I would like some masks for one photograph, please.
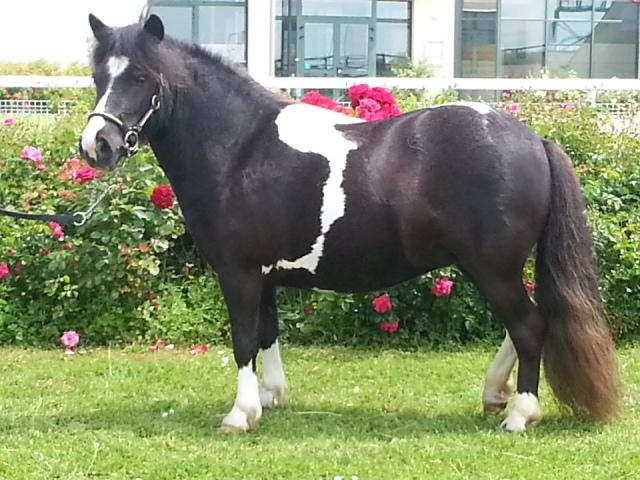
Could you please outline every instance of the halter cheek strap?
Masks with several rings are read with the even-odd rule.
[[[123,134],[124,147],[129,158],[137,152],[139,145],[139,137],[140,133],[151,116],[156,111],[160,108],[161,104],[160,98],[162,90],[162,85],[157,93],[151,97],[150,107],[143,115],[137,123],[128,127],[121,119],[116,116],[106,112],[101,112],[93,111],[89,113],[88,118],[99,117],[103,118],[115,124],[119,127]]]

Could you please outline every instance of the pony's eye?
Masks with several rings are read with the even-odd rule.
[[[147,78],[145,75],[139,75],[135,78],[135,82],[138,84],[143,84],[146,82]]]

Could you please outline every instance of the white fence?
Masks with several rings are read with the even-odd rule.
[[[591,102],[595,103],[597,93],[605,91],[622,91],[640,93],[640,79],[515,79],[493,78],[409,78],[387,77],[318,77],[271,77],[257,80],[266,87],[275,90],[287,90],[294,93],[309,89],[345,89],[356,84],[367,83],[373,86],[430,91],[439,91],[447,89],[470,91],[580,91],[586,92]],[[0,76],[0,88],[93,88],[92,77],[72,76]],[[12,100],[0,100],[0,114],[39,114],[66,113],[72,105],[63,103],[54,113],[46,101]],[[622,114],[619,106],[612,104],[609,108],[614,113]]]

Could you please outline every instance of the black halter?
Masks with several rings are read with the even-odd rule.
[[[157,93],[152,96],[149,109],[144,114],[137,123],[129,127],[119,118],[107,112],[99,112],[93,111],[88,114],[88,118],[101,117],[116,124],[122,132],[127,157],[131,157],[137,152],[139,145],[139,136],[144,126],[153,113],[159,109],[161,104],[160,98],[163,89],[161,85]]]

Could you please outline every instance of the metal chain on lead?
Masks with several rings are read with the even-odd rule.
[[[79,211],[74,213],[73,216],[75,218],[74,223],[75,226],[81,226],[85,224],[88,219],[92,216],[94,211],[99,204],[105,197],[109,193],[113,190],[115,190],[117,186],[116,184],[111,184],[101,193],[85,211]]]

